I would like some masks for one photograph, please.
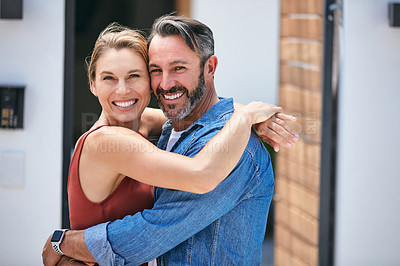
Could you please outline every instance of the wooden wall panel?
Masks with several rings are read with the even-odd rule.
[[[290,218],[288,205],[285,201],[281,201],[280,198],[278,202],[276,202],[275,218],[275,222],[278,222],[276,226],[283,225],[284,225],[287,227],[288,227],[290,223],[289,222]],[[278,241],[280,240],[275,240]]]
[[[290,61],[301,62],[306,64],[310,64],[318,66],[322,65],[322,43],[316,42],[308,42],[303,41],[286,39],[282,39],[280,47],[281,51],[281,61]]]
[[[291,149],[286,148],[282,148],[279,152],[279,158],[285,159],[291,162],[311,169],[315,169],[315,171],[319,173],[320,163],[320,159],[321,147],[319,143],[312,143],[306,142],[301,138]],[[298,132],[302,132],[300,129]],[[279,165],[279,160],[277,164]],[[277,167],[279,171],[279,166]]]
[[[287,159],[279,156],[279,160],[277,160],[276,172],[278,177],[277,180],[277,184],[280,177],[290,179],[294,181],[312,191],[318,193],[320,186],[319,169],[307,167],[301,164],[298,164]],[[281,191],[277,191],[277,193],[282,194]]]
[[[303,262],[293,255],[290,251],[285,249],[280,246],[277,246],[274,253],[275,265],[281,265],[300,266],[306,266],[307,264]]]
[[[290,228],[296,235],[300,236],[303,241],[309,244],[317,246],[318,244],[318,220],[313,217],[309,215],[305,212],[298,208],[293,205],[289,205],[289,216]]]
[[[277,241],[276,245],[284,248],[286,253],[288,249],[289,250],[293,251],[294,256],[295,255],[308,265],[311,264],[316,265],[318,258],[318,250],[315,246],[307,244],[295,235],[291,234],[293,233],[284,226],[277,225],[275,229],[275,233]],[[287,256],[291,256],[289,253]]]
[[[298,87],[290,85],[285,84],[280,87],[279,105],[290,112],[295,112],[300,113],[306,115],[314,115],[317,117],[321,117],[322,99],[322,95],[320,92],[316,92],[309,90],[304,90]]]
[[[288,180],[288,187],[289,203],[303,210],[308,214],[309,214],[318,220],[319,210],[319,193],[317,193],[296,182]]]
[[[291,249],[295,255],[297,255],[303,261],[308,265],[317,265],[318,263],[318,249],[315,245],[311,245],[306,243],[299,238],[294,235],[293,235],[291,239]]]
[[[300,38],[311,39],[319,41],[322,41],[322,18],[318,17],[308,18],[300,18],[286,17],[282,17],[281,22],[281,36],[284,37]]]
[[[323,1],[321,0],[281,0],[281,13],[284,14],[313,14],[322,15],[323,11],[322,7],[323,5]]]
[[[290,249],[291,247],[292,236],[291,233],[285,226],[281,225],[277,225],[274,229],[274,233],[277,239],[275,244],[278,245],[282,246],[287,249]]]
[[[175,0],[175,6],[178,15],[183,15],[187,17],[191,17],[191,0]]]
[[[318,192],[312,191],[306,188],[302,185],[296,182],[285,177],[281,177],[277,180],[276,184],[280,191],[277,195],[280,199],[285,201],[289,204],[292,204],[317,219],[319,214],[319,197]]]
[[[297,207],[284,200],[281,201],[276,204],[275,218],[277,222],[276,226],[284,226],[290,230],[291,234],[295,235],[305,243],[316,246],[318,245],[318,220]],[[276,239],[275,241],[278,242],[283,240]]]
[[[275,172],[276,180],[275,209],[275,265],[318,265],[318,234],[320,182],[321,144],[321,126],[322,96],[321,92],[322,78],[323,35],[322,0],[281,0],[280,83],[279,105],[283,107],[285,111],[297,117],[297,121],[289,124],[300,134],[300,140],[289,149],[283,147],[277,155]]]
[[[315,69],[303,67],[299,67],[283,64],[282,64],[280,68],[280,80],[282,84],[290,84],[304,89],[316,91],[321,92],[321,77],[322,77],[320,69]]]

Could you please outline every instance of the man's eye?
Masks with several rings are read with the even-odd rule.
[[[186,68],[182,66],[178,66],[176,67],[175,68],[176,72],[177,71],[185,69]]]
[[[150,72],[150,74],[158,73],[162,71],[159,69],[151,69]]]
[[[132,74],[128,77],[131,78],[137,78],[141,76],[137,74],[136,74]]]
[[[111,76],[105,76],[104,75],[103,80],[111,80],[114,78]]]

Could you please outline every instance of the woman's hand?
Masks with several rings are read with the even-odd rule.
[[[256,133],[263,141],[267,143],[277,152],[279,151],[281,145],[288,147],[291,147],[292,144],[298,141],[299,136],[286,122],[295,122],[296,118],[290,115],[282,113],[277,113],[269,119],[263,122],[254,125],[253,128]]]
[[[249,124],[250,125],[257,124],[265,121],[269,119],[274,115],[277,113],[282,111],[282,108],[268,103],[254,101],[244,106],[238,108],[238,112],[243,112]]]
[[[244,116],[247,120],[249,125],[253,125],[253,128],[257,135],[265,142],[272,146],[275,151],[278,152],[281,145],[288,147],[299,140],[299,136],[286,122],[295,122],[296,118],[288,114],[282,113],[282,108],[268,103],[260,102],[252,102],[246,105],[235,103],[235,107],[238,111],[243,113]]]

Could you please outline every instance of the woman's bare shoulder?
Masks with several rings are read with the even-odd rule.
[[[99,151],[99,147],[104,149],[106,146],[108,150],[118,146],[124,145],[125,143],[132,144],[137,142],[141,142],[145,139],[141,135],[134,131],[123,127],[113,126],[104,126],[94,131],[88,135],[85,141],[84,146],[87,150],[85,151]]]

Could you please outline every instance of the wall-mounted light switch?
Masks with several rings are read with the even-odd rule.
[[[2,151],[0,159],[0,181],[2,187],[23,187],[25,182],[25,153],[22,151]]]

